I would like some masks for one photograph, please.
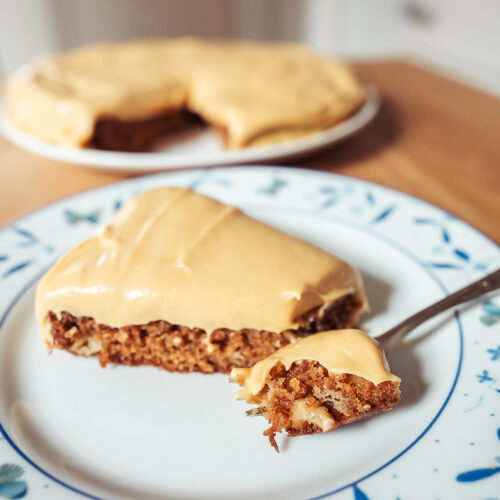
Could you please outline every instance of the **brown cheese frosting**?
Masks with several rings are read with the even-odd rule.
[[[360,277],[348,264],[320,249],[247,216],[237,209],[185,188],[173,187],[154,189],[141,194],[121,208],[107,227],[63,256],[41,280],[36,293],[36,314],[46,342],[51,345],[50,324],[47,317],[49,310],[56,314],[67,311],[74,315],[94,318],[97,323],[115,327],[144,324],[157,320],[204,329],[208,334],[219,327],[237,330],[248,328],[277,332],[295,328],[297,317],[307,311],[325,307],[335,299],[352,294],[367,308]]]
[[[383,351],[377,342],[359,330],[353,329],[345,329],[318,333],[301,339],[280,349],[268,357],[260,361],[250,368],[234,368],[231,373],[231,378],[244,388],[235,394],[235,399],[248,399],[258,394],[265,385],[270,371],[280,361],[288,371],[292,364],[297,361],[306,360],[317,361],[331,373],[357,375],[377,385],[385,381],[400,382],[399,377],[391,374]]]
[[[13,124],[23,132],[44,140],[71,147],[86,147],[91,139],[97,122],[102,117],[113,117],[125,120],[143,119],[170,110],[186,109],[197,114],[210,124],[224,129],[228,148],[238,148],[284,141],[325,129],[346,118],[360,106],[363,100],[363,92],[353,75],[343,64],[333,59],[322,57],[299,45],[240,42],[218,42],[188,38],[184,39],[144,41],[123,44],[95,45],[45,59],[34,65],[31,74],[13,79],[8,89],[9,116]]]

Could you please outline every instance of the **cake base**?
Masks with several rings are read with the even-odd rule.
[[[64,310],[59,316],[53,312],[49,312],[51,340],[50,347],[66,350],[74,354],[86,356],[97,355],[103,368],[107,363],[117,363],[127,365],[152,365],[169,371],[213,373],[217,372],[228,373],[234,368],[245,368],[253,365],[291,342],[298,336],[302,336],[328,329],[337,329],[353,327],[357,320],[362,304],[356,295],[352,294],[336,300],[321,312],[313,311],[299,319],[300,328],[283,332],[274,332],[243,329],[238,331],[221,328],[212,332],[209,338],[203,329],[171,324],[161,320],[142,325],[134,325],[115,328],[97,323],[92,317],[77,317]]]
[[[168,134],[187,129],[190,125],[204,123],[199,116],[184,109],[172,109],[143,119],[123,120],[110,116],[100,116],[96,122],[93,135],[85,147],[103,150],[129,152],[142,152],[150,150],[155,142]]]
[[[292,436],[332,431],[341,425],[346,424],[381,411],[390,410],[400,399],[399,383],[390,381],[386,381],[377,385],[359,376],[348,374],[333,374],[316,361],[302,360],[293,363],[288,371],[280,361],[270,370],[266,384],[258,394],[250,396],[247,403],[259,405],[256,409],[249,410],[248,415],[263,415],[272,426],[263,433],[269,438],[272,446],[279,452],[275,437],[276,433],[285,431]]]

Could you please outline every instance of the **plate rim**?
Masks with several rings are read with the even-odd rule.
[[[381,98],[375,86],[366,83],[363,87],[365,103],[352,115],[329,128],[297,139],[281,143],[234,150],[223,150],[213,153],[207,158],[206,154],[155,152],[119,152],[100,150],[73,148],[50,143],[31,136],[18,129],[9,119],[7,101],[3,100],[0,107],[0,131],[7,140],[23,150],[48,159],[103,171],[149,173],[176,170],[183,170],[217,166],[247,165],[302,157],[330,147],[361,131],[376,117],[381,105]]]
[[[437,421],[448,404],[456,388],[461,371],[464,351],[463,327],[460,318],[460,313],[456,311],[454,315],[458,330],[459,338],[459,357],[455,375],[450,389],[436,414],[432,418],[418,436],[407,446],[392,458],[372,471],[343,486],[311,498],[320,499],[336,494],[363,481],[381,471],[402,456],[420,441],[424,437]],[[298,171],[302,174],[306,173],[326,178],[331,176],[353,181],[362,185],[371,185],[379,189],[386,190],[407,199],[413,203],[421,204],[444,213],[450,213],[439,207],[412,195],[373,182],[355,178],[346,175],[294,167],[258,166],[241,167],[235,166],[229,170],[246,170],[249,171],[262,170],[274,172],[283,170],[293,175]],[[90,192],[104,190],[120,185],[134,184],[141,177],[128,179],[89,189],[65,197],[33,210],[19,217],[0,228],[0,237],[6,229],[20,221],[46,209],[49,209],[69,199],[78,197]],[[9,436],[0,421],[0,432],[14,451],[48,478],[78,494],[91,498],[100,498],[77,488],[57,478],[32,461],[15,443]],[[361,228],[364,230],[400,251],[413,260],[439,287],[444,294],[449,294],[448,289],[432,269],[426,268],[415,255],[395,242],[367,228]],[[8,304],[0,320],[0,330],[15,306],[26,292],[31,288],[45,271],[48,267],[44,268],[29,280]],[[499,245],[475,227],[458,217],[452,216],[460,222],[491,243],[498,251]],[[146,177],[167,177],[181,175],[186,172],[164,172]],[[329,213],[328,218],[333,218],[342,224],[345,222]],[[227,168],[216,169],[223,172],[228,170]],[[201,173],[206,169],[198,169]]]
[[[94,191],[104,190],[111,187],[119,185],[137,182],[140,178],[150,178],[159,177],[167,175],[181,175],[187,171],[193,174],[197,172],[201,173],[205,171],[221,171],[244,170],[248,171],[257,169],[262,170],[272,169],[273,170],[290,172],[297,171],[315,176],[331,176],[343,179],[348,179],[354,182],[369,186],[374,186],[378,189],[382,189],[394,194],[407,198],[424,206],[439,210],[443,213],[450,216],[464,224],[474,231],[478,235],[486,239],[500,251],[500,242],[498,243],[491,237],[483,232],[473,224],[468,222],[452,211],[441,207],[423,199],[417,196],[377,182],[356,177],[341,173],[322,170],[301,166],[258,164],[247,164],[243,165],[235,164],[235,165],[204,167],[199,167],[187,170],[161,171],[127,178],[102,185],[84,189],[75,193],[63,196],[57,199],[43,204],[38,207],[31,209],[16,217],[0,224],[0,235],[11,226],[22,221],[23,219],[50,208],[55,205],[65,202],[72,198],[82,196]]]
[[[456,388],[461,371],[463,360],[464,348],[463,329],[459,311],[454,311],[454,318],[457,326],[459,342],[459,355],[454,377],[449,390],[436,413],[416,438],[392,458],[373,470],[347,484],[317,496],[306,497],[310,500],[320,500],[336,494],[356,485],[383,470],[409,451],[428,433],[437,421],[447,406]],[[101,500],[102,498],[80,489],[58,478],[39,465],[22,450],[7,432],[4,426],[0,420],[0,433],[14,451],[42,474],[62,486],[84,497],[96,500]],[[433,271],[425,267],[416,256],[388,239],[369,231],[372,237],[378,238],[396,250],[401,252],[415,263],[435,282],[446,297],[450,292]],[[0,332],[5,322],[16,305],[52,265],[52,263],[46,266],[25,284],[8,305],[0,319]],[[346,224],[340,219],[335,220],[342,225]]]

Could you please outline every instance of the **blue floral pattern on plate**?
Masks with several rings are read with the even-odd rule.
[[[273,167],[241,167],[233,169],[217,169],[165,174],[135,179],[82,194],[55,204],[0,231],[0,312],[7,316],[13,298],[60,253],[93,233],[98,225],[104,223],[128,200],[142,190],[161,185],[184,185],[236,205],[251,206],[262,201],[269,210],[286,210],[290,207],[310,213],[334,217],[388,241],[414,256],[442,285],[443,290],[452,290],[500,266],[500,253],[496,245],[458,219],[421,201],[376,185],[332,174]],[[327,491],[317,498],[332,496],[339,499],[370,500],[385,498],[403,499],[416,497],[408,472],[415,463],[424,466],[426,459],[433,463],[421,473],[420,487],[425,489],[426,478],[440,476],[441,493],[428,490],[424,497],[457,498],[465,484],[474,484],[473,498],[489,498],[498,494],[495,481],[500,470],[498,442],[485,437],[494,431],[498,437],[497,415],[500,402],[499,372],[500,366],[500,309],[495,298],[476,304],[474,320],[472,313],[462,320],[464,325],[463,349],[468,355],[449,395],[447,411],[437,415],[419,439],[419,447],[411,446],[373,472],[336,490]],[[0,497],[21,498],[28,492],[28,482],[35,498],[57,498],[41,494],[53,484],[66,484],[34,467],[27,456],[22,467],[11,463],[16,451],[10,439],[0,440],[0,471]],[[453,459],[449,465],[450,438],[446,423],[450,416],[463,422],[463,436],[453,436]],[[50,233],[50,244],[46,240],[48,234],[37,230],[44,225],[65,230]],[[79,492],[63,489],[62,498],[79,497]],[[489,462],[479,461],[479,451]]]
[[[22,467],[16,464],[5,463],[0,465],[0,498],[16,499],[25,497],[28,489],[27,483],[23,480],[19,480],[24,473],[24,471]]]

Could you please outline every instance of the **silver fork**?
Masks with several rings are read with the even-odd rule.
[[[411,316],[376,338],[383,348],[385,352],[389,352],[399,345],[404,338],[416,327],[427,320],[448,309],[481,296],[489,292],[496,290],[500,288],[500,268],[494,272],[461,289],[431,305]]]

